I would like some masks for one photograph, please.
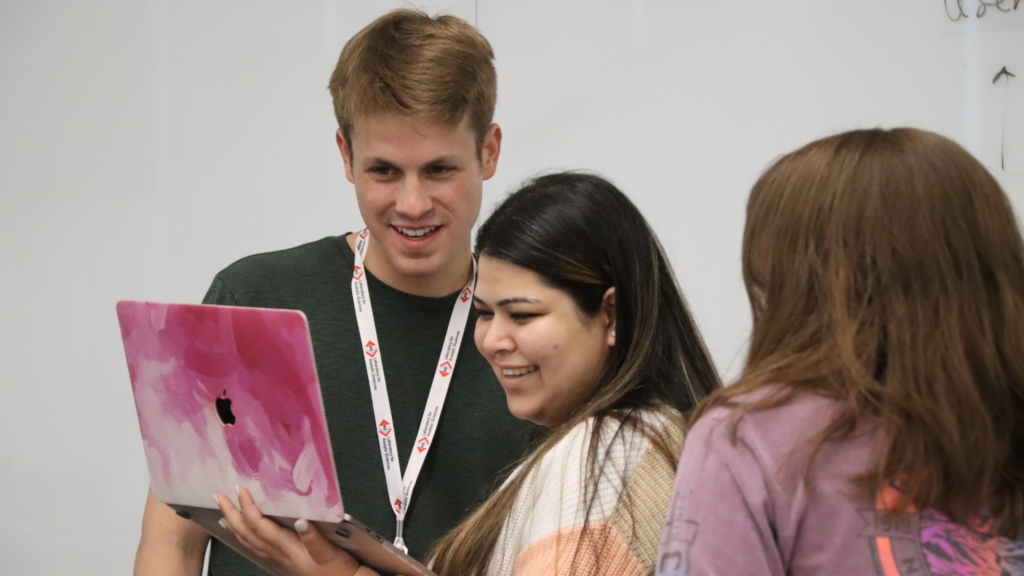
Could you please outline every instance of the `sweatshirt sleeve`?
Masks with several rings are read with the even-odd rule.
[[[785,567],[774,536],[774,513],[762,467],[753,448],[739,435],[733,440],[731,412],[725,409],[711,411],[699,420],[687,437],[678,468],[674,489],[658,553],[656,571],[659,576],[761,575],[784,576]]]

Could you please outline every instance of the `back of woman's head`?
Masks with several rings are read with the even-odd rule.
[[[792,389],[815,391],[840,399],[846,407],[826,432],[838,434],[864,417],[877,418],[886,438],[873,467],[856,481],[867,495],[890,481],[903,478],[904,506],[935,507],[959,519],[991,509],[1004,533],[1016,533],[1024,515],[1024,245],[1008,198],[985,168],[957,144],[939,135],[914,129],[854,131],[819,140],[781,158],[758,180],[749,199],[743,249],[743,269],[754,319],[748,363],[734,395],[766,383],[783,381]]]
[[[685,413],[719,384],[717,374],[688,310],[664,252],[639,210],[612,184],[596,175],[571,172],[538,176],[506,199],[478,230],[476,252],[534,271],[550,285],[571,295],[580,313],[591,317],[600,310],[607,288],[615,287],[616,341],[594,398],[576,415],[586,417],[609,410],[667,404]]]

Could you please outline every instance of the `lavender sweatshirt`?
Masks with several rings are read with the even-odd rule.
[[[888,501],[892,503],[896,488],[890,487],[873,500],[853,497],[849,478],[866,470],[877,434],[870,425],[861,425],[849,438],[828,442],[814,459],[809,473],[813,490],[804,482],[812,441],[836,411],[836,402],[807,394],[786,405],[741,416],[734,442],[732,435],[735,410],[717,407],[701,418],[687,436],[659,549],[656,574],[665,576],[820,575],[1024,575],[1024,543],[992,535],[983,517],[968,526],[954,524],[936,510],[915,511],[893,518],[884,513]]]

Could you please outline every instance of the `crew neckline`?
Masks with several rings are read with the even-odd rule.
[[[461,292],[461,288],[446,295],[438,297],[424,296],[410,293],[397,289],[375,276],[369,269],[365,269],[369,284],[376,290],[383,290],[392,294],[426,306],[445,306],[450,309],[456,299]],[[355,232],[347,232],[339,236],[334,237],[336,241],[340,242],[347,255],[354,261],[355,254],[351,247],[346,240],[347,236]]]

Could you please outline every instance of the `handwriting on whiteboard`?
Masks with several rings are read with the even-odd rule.
[[[982,18],[989,13],[991,8],[995,12],[1009,12],[1017,10],[1023,0],[978,0],[978,5],[974,15],[978,18]],[[965,9],[965,0],[944,0],[944,3],[947,17],[953,21],[969,18],[969,14]]]

